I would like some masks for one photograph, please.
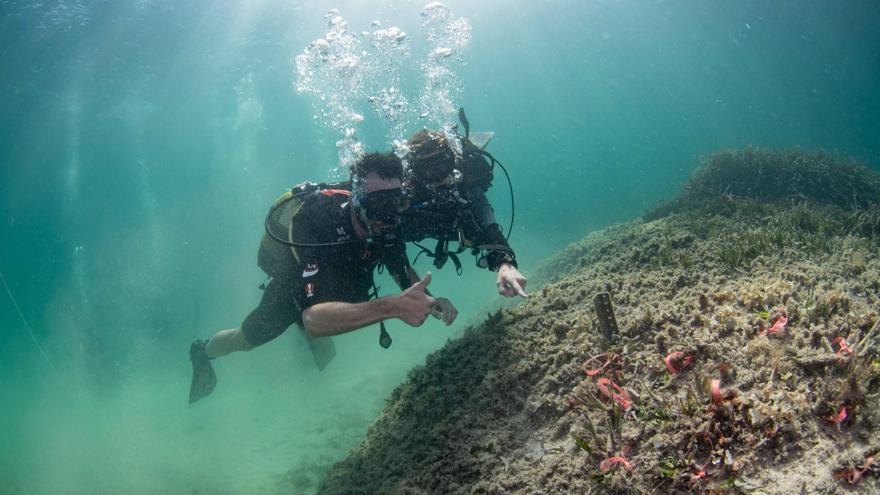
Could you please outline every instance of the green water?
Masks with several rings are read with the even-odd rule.
[[[369,30],[374,19],[407,31],[413,62],[427,49],[419,14],[425,2],[173,1],[108,2],[78,1],[0,2],[0,269],[47,360],[41,354],[7,294],[0,291],[0,494],[117,493],[298,493],[311,490],[323,470],[361,440],[392,388],[429,354],[503,302],[494,292],[494,275],[475,268],[468,256],[461,278],[449,267],[434,273],[433,293],[450,297],[463,312],[451,329],[432,321],[417,329],[390,322],[394,344],[386,351],[377,346],[378,329],[370,328],[336,338],[337,357],[320,373],[296,328],[261,348],[215,361],[220,383],[212,396],[192,406],[186,403],[190,377],[188,343],[239,323],[259,301],[262,275],[255,263],[263,216],[276,195],[294,182],[328,179],[337,164],[337,132],[311,117],[320,106],[313,94],[297,92],[294,57],[327,31],[325,13],[337,7],[354,32]],[[490,150],[509,168],[515,185],[517,219],[511,240],[526,276],[547,256],[591,230],[636,216],[647,206],[675,194],[702,154],[747,146],[822,148],[845,152],[875,167],[880,163],[880,6],[877,2],[725,1],[449,1],[444,3],[471,26],[471,38],[454,67],[460,91],[454,104],[466,107],[473,129],[496,131]],[[367,149],[387,149],[388,123],[369,112],[357,129]],[[499,176],[489,195],[504,226],[511,212],[505,184]],[[402,88],[417,94],[421,75],[416,65],[400,72]],[[393,284],[384,277],[378,281],[388,295]],[[422,273],[430,266],[422,259],[415,267]]]

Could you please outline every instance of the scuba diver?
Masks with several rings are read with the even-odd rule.
[[[405,163],[404,188],[410,198],[411,206],[404,212],[401,222],[401,234],[406,241],[414,242],[422,250],[416,258],[423,254],[433,259],[434,267],[441,269],[448,260],[452,260],[457,272],[461,274],[461,264],[458,255],[469,249],[477,258],[477,266],[497,272],[496,283],[499,294],[508,297],[528,297],[524,290],[528,280],[519,272],[515,254],[507,240],[513,225],[513,209],[510,227],[506,237],[497,221],[486,194],[492,184],[494,167],[498,165],[507,176],[513,208],[513,190],[507,171],[485,148],[492,133],[477,133],[472,137],[464,109],[459,109],[459,118],[466,134],[459,135],[456,126],[451,133],[425,129],[414,134],[408,141],[408,151],[404,158]],[[433,250],[419,243],[426,238],[438,239]],[[449,242],[457,242],[457,248],[451,252]]]
[[[450,326],[459,312],[447,298],[434,298],[426,289],[432,278],[429,271],[421,281],[407,259],[404,241],[398,235],[401,212],[408,208],[408,202],[402,188],[403,167],[400,159],[393,154],[370,153],[364,156],[351,167],[350,191],[309,183],[299,185],[280,197],[270,210],[266,220],[266,231],[258,257],[258,265],[272,278],[265,286],[261,301],[238,328],[221,330],[207,340],[196,340],[189,349],[193,370],[189,400],[190,404],[209,395],[217,384],[211,360],[236,351],[248,351],[274,339],[295,322],[304,329],[319,368],[323,368],[336,352],[329,337],[380,323],[380,345],[388,347],[391,341],[384,324],[385,320],[397,318],[411,326],[420,326],[430,314]],[[385,267],[403,292],[379,298],[373,279],[374,268]]]

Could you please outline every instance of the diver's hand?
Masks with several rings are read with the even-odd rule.
[[[440,320],[447,326],[451,325],[458,315],[458,311],[449,299],[440,297],[441,298],[435,298],[431,313],[431,315]]]
[[[435,299],[426,293],[426,289],[431,280],[431,273],[428,271],[424,278],[411,286],[400,294],[395,296],[397,309],[396,308],[397,317],[409,325],[417,327],[421,325],[432,311],[433,307],[435,303]]]
[[[511,297],[520,296],[524,298],[529,296],[524,290],[527,283],[526,277],[521,274],[516,267],[508,263],[504,263],[499,268],[497,274],[496,284],[499,294],[506,297]]]

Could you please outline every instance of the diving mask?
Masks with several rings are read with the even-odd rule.
[[[394,188],[392,189],[385,189],[371,192],[364,195],[359,204],[367,218],[372,221],[379,221],[389,225],[396,224],[399,220],[400,214],[409,208],[410,202],[408,198],[403,192],[401,188]]]

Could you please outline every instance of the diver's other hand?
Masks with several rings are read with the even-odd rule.
[[[527,283],[527,278],[520,273],[516,267],[508,263],[504,263],[498,268],[496,283],[499,294],[506,297],[511,297],[520,296],[524,298],[529,296],[524,290]]]
[[[440,320],[447,326],[451,325],[458,315],[458,311],[449,299],[440,297],[441,298],[435,298],[431,313],[431,315]]]
[[[412,326],[419,327],[424,321],[431,312],[436,300],[425,292],[431,280],[431,273],[427,272],[424,278],[419,281],[408,288],[400,294],[396,296],[397,311],[397,317],[406,323]]]

